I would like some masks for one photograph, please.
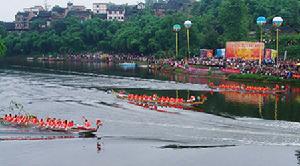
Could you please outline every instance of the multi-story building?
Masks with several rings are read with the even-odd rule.
[[[60,7],[58,6],[54,6],[52,9],[52,19],[61,19],[66,17],[67,13],[67,9],[65,8]]]
[[[85,21],[89,19],[91,19],[92,15],[92,13],[90,9],[86,9],[86,7],[84,6],[80,6],[72,5],[74,4],[69,2],[67,5],[66,14],[66,16],[70,16],[75,17],[81,20],[81,21]]]
[[[107,10],[107,20],[113,20],[120,21],[124,21],[125,17],[125,10],[124,6],[118,5],[112,5],[114,6],[109,6]]]
[[[30,29],[30,26],[34,25],[34,27],[42,28],[46,28],[50,26],[53,20],[62,19],[68,16],[78,17],[81,21],[84,21],[92,18],[92,13],[94,13],[97,17],[108,20],[124,21],[126,17],[130,17],[126,15],[126,11],[132,15],[137,14],[141,10],[145,9],[145,3],[139,3],[136,5],[131,6],[117,5],[105,3],[93,3],[93,10],[88,9],[84,6],[79,6],[72,4],[74,3],[69,2],[66,8],[61,7],[57,6],[53,7],[51,11],[47,11],[41,6],[36,6],[29,8],[24,8],[24,12],[18,12],[15,16],[15,22],[14,22],[16,30],[26,30]],[[129,9],[132,9],[131,13]],[[39,24],[37,27],[37,23]]]
[[[43,11],[39,12],[38,16],[34,17],[30,20],[30,29],[35,28],[41,29],[50,27],[51,26],[52,16],[52,11]]]
[[[45,11],[43,7],[41,6],[36,6],[29,8],[25,8],[24,7],[23,12],[18,12],[15,16],[15,29],[18,30],[28,30],[30,25],[30,20],[35,17],[37,17],[40,12]]]
[[[37,16],[34,13],[30,12],[18,12],[15,16],[15,29],[18,30],[28,30],[29,28],[29,23],[31,19],[35,16]]]
[[[145,9],[145,3],[139,2],[141,3],[139,3],[136,5],[126,5],[125,9],[126,11],[125,15],[125,19],[130,19],[128,18],[134,17],[139,14],[139,13]]]
[[[96,14],[107,14],[108,4],[106,3],[93,3],[93,13]]]
[[[69,2],[67,5],[67,10],[70,11],[86,11],[86,7],[84,6],[78,5],[80,6],[74,5],[72,4],[74,3]]]

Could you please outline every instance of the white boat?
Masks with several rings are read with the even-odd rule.
[[[135,63],[122,63],[118,64],[121,65],[119,66],[125,69],[132,69],[136,68],[137,64]]]

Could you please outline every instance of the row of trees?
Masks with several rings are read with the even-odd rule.
[[[4,54],[5,56],[6,51],[6,47],[3,41],[3,40],[0,39],[0,56],[1,58]]]
[[[243,40],[258,41],[258,36],[248,34],[258,29],[255,22],[256,18],[261,15],[266,16],[271,22],[271,18],[279,15],[285,19],[285,25],[281,32],[286,34],[281,36],[281,50],[288,50],[289,54],[294,57],[300,57],[300,0],[201,0],[194,3],[188,11],[167,14],[165,17],[160,18],[155,16],[149,11],[145,11],[131,18],[123,23],[112,21],[104,21],[97,18],[82,22],[75,18],[69,18],[53,21],[51,27],[47,29],[35,29],[25,32],[12,32],[8,33],[0,29],[0,34],[3,38],[7,49],[6,54],[10,56],[15,55],[54,54],[67,54],[72,53],[101,51],[111,53],[142,54],[146,55],[169,56],[174,56],[175,44],[175,37],[172,31],[172,26],[177,23],[183,24],[184,21],[188,19],[192,21],[193,25],[191,29],[191,50],[193,54],[197,54],[200,48],[224,48],[226,41],[236,41]],[[266,44],[270,48],[274,48],[275,42],[273,36],[272,26],[266,26],[265,32],[268,43]],[[186,34],[183,30],[179,35],[180,41],[180,57],[186,56]]]

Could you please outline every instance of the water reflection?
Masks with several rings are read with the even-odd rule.
[[[270,95],[266,94],[259,94],[247,93],[233,92],[227,92],[223,91],[225,92],[220,92],[220,94],[224,95],[226,103],[227,102],[234,102],[244,104],[259,105],[263,105],[263,103],[269,100],[270,100]]]
[[[299,103],[293,102],[294,98],[291,98],[284,95],[274,94],[254,94],[250,93],[228,92],[220,92],[210,96],[209,98],[207,107],[214,112],[226,112],[232,115],[244,117],[250,117],[268,119],[275,120],[300,121],[299,116],[292,116],[295,114],[299,114],[294,108],[300,106]],[[217,106],[219,105],[213,106],[213,102],[220,103],[225,107],[222,109]]]
[[[100,153],[102,151],[103,145],[101,142],[97,142],[96,146],[97,152],[98,153]]]

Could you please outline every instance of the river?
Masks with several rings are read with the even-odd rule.
[[[0,99],[1,115],[9,112],[7,108],[10,102],[14,101],[23,104],[25,112],[42,117],[53,117],[65,119],[71,119],[77,122],[82,122],[82,115],[93,120],[99,118],[103,121],[104,125],[94,138],[81,138],[75,135],[68,135],[21,130],[3,126],[0,127],[0,163],[5,166],[24,165],[32,166],[39,165],[72,165],[76,166],[93,165],[198,165],[214,166],[223,165],[273,165],[278,166],[285,165],[297,165],[300,160],[300,114],[300,96],[297,87],[292,87],[293,91],[282,95],[268,95],[212,92],[205,83],[209,78],[196,76],[169,75],[162,73],[156,73],[143,68],[125,69],[114,64],[94,63],[83,64],[79,63],[67,63],[8,62],[1,65],[0,74]],[[164,112],[157,112],[142,108],[117,98],[109,92],[112,88],[116,90],[122,89],[132,93],[165,95],[174,96],[178,95],[185,98],[189,95],[207,95],[207,101],[193,110],[186,110],[174,109],[175,115]]]

